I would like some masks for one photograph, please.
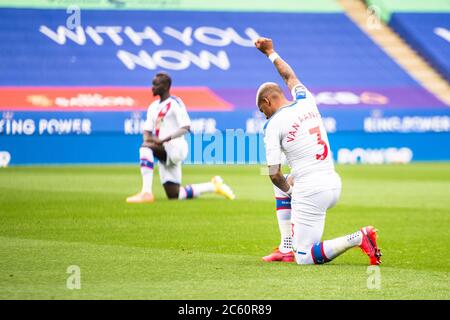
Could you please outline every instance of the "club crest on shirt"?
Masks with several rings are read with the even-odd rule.
[[[306,97],[306,88],[303,86],[298,86],[294,88],[294,93],[296,101],[297,100],[305,99]]]

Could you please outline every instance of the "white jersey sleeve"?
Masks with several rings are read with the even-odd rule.
[[[273,120],[271,123],[267,123],[264,139],[266,151],[266,160],[268,166],[281,164],[281,158],[282,154],[281,145],[281,134]]]
[[[154,120],[152,116],[152,112],[155,107],[157,102],[155,101],[148,107],[146,119],[144,123],[143,128],[144,131],[148,131],[153,133],[154,127]]]
[[[184,104],[180,98],[174,98],[174,99],[177,103],[177,105],[175,109],[174,108],[177,123],[179,128],[184,127],[192,125],[191,124],[190,118],[187,112],[186,108]]]

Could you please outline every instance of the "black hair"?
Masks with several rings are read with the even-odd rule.
[[[171,88],[172,80],[168,73],[162,72],[160,72],[156,74],[156,77],[158,77],[162,79],[166,84],[167,82],[168,88],[169,89]]]

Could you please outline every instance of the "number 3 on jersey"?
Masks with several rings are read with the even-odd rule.
[[[318,144],[323,146],[324,150],[322,154],[316,154],[316,159],[319,160],[325,160],[328,154],[328,147],[325,141],[323,140],[322,139],[321,135],[320,128],[318,125],[317,127],[311,128],[308,132],[312,135],[316,134],[317,136],[317,138]]]

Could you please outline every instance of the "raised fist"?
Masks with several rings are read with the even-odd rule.
[[[266,55],[268,56],[272,53],[274,52],[273,44],[272,39],[261,37],[255,41],[255,44],[256,48]]]

